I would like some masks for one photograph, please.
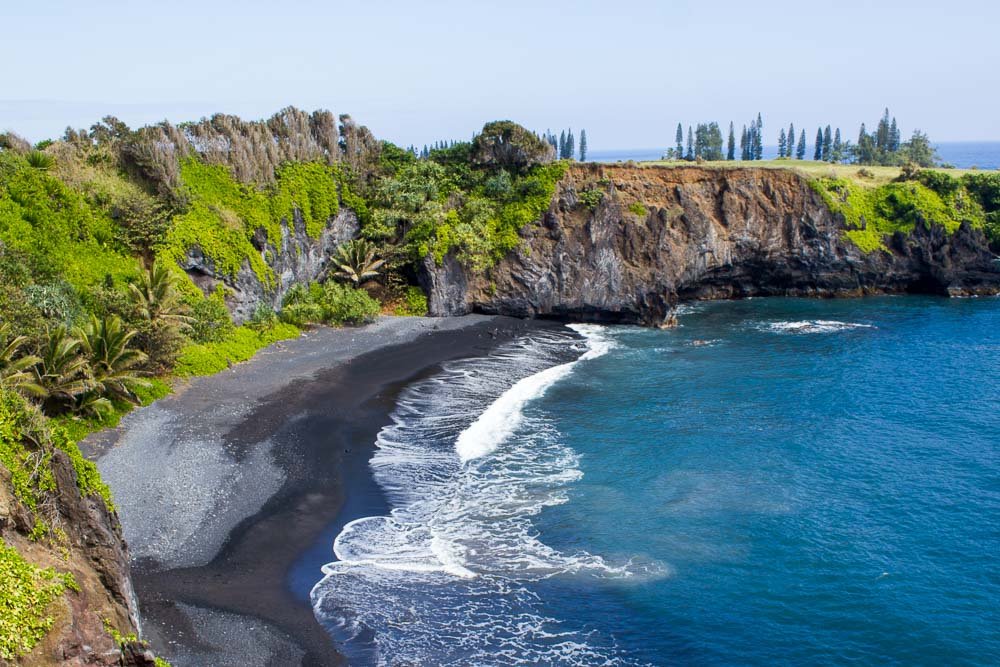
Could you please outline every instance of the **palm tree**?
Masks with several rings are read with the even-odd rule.
[[[138,281],[129,285],[132,300],[137,306],[142,317],[151,322],[159,321],[169,323],[180,329],[188,328],[191,318],[187,314],[188,309],[176,285],[176,280],[167,267],[155,260],[148,270],[141,273]]]
[[[0,326],[0,387],[14,389],[24,393],[35,395],[44,395],[44,389],[37,384],[32,368],[42,360],[38,357],[33,355],[18,355],[27,341],[27,336],[16,336],[8,341],[10,330],[10,325],[3,322]]]
[[[35,367],[36,381],[43,391],[43,407],[49,414],[75,407],[77,399],[92,389],[93,385],[87,360],[81,355],[81,341],[69,334],[65,326],[61,325],[50,330],[40,350],[40,360]]]
[[[366,240],[358,239],[343,244],[337,249],[337,253],[332,259],[333,264],[336,268],[334,275],[341,278],[345,278],[351,281],[357,286],[374,277],[379,275],[379,270],[386,260],[375,260],[376,250],[375,245]]]
[[[139,402],[133,390],[137,387],[149,387],[149,382],[138,377],[139,372],[136,367],[145,362],[147,357],[144,353],[128,345],[137,332],[127,330],[119,317],[111,315],[100,318],[91,315],[91,321],[77,331],[81,344],[81,349],[89,363],[94,386],[90,393],[105,398],[118,398],[134,402]]]
[[[54,165],[55,161],[53,157],[39,150],[32,150],[25,155],[26,160],[31,167],[40,171],[47,171]]]

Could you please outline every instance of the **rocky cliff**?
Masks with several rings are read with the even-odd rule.
[[[72,582],[43,612],[52,619],[51,628],[31,651],[14,662],[8,663],[0,655],[0,664],[47,665],[154,666],[154,657],[135,637],[140,629],[130,577],[129,557],[117,516],[99,495],[81,493],[72,461],[65,452],[50,451],[51,482],[38,506],[32,510],[12,493],[11,472],[0,466],[0,535],[2,543],[14,548],[31,567],[46,568],[72,578]],[[42,515],[52,530],[47,537],[38,538],[36,532]]]
[[[544,219],[521,230],[522,246],[484,274],[473,274],[449,256],[440,264],[426,260],[422,277],[434,316],[476,312],[655,325],[669,323],[677,301],[771,295],[802,296],[850,296],[888,292],[917,292],[962,295],[1000,292],[1000,270],[981,232],[964,225],[954,234],[917,224],[911,234],[898,233],[885,241],[887,250],[864,253],[845,237],[845,220],[827,207],[805,177],[790,170],[752,168],[654,167],[590,164],[573,166],[559,185]]]
[[[307,284],[320,277],[330,257],[339,245],[357,236],[360,227],[356,215],[348,209],[341,209],[337,215],[329,220],[318,238],[309,238],[300,210],[296,209],[290,225],[287,220],[281,223],[281,239],[275,244],[261,228],[254,234],[253,245],[272,269],[275,279],[274,285],[263,282],[247,261],[243,262],[235,277],[226,276],[217,271],[213,261],[204,255],[200,247],[194,246],[188,249],[183,267],[195,284],[208,294],[220,283],[226,284],[227,304],[235,322],[241,324],[252,317],[260,306],[279,311],[284,294],[295,284]]]

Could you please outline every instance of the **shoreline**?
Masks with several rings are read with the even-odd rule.
[[[457,318],[383,318],[373,325],[354,329],[316,329],[298,339],[278,343],[232,369],[213,376],[195,379],[170,396],[127,416],[117,428],[90,436],[83,444],[114,492],[133,557],[132,574],[145,634],[155,650],[177,666],[196,665],[344,664],[334,642],[313,616],[308,591],[323,577],[318,567],[333,560],[332,539],[347,521],[388,510],[368,467],[377,432],[387,423],[399,390],[450,360],[482,354],[531,328],[561,326],[557,323],[486,316]]]

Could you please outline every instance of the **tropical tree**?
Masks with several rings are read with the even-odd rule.
[[[93,385],[87,361],[81,353],[81,341],[70,334],[65,326],[61,325],[48,331],[39,351],[39,361],[35,367],[36,383],[41,389],[42,406],[47,413],[52,414],[76,408],[76,400],[92,389]]]
[[[175,278],[162,263],[155,260],[148,270],[141,273],[137,281],[129,285],[130,294],[142,318],[152,322],[164,322],[172,324],[180,329],[186,328],[192,319],[188,316],[188,306],[183,302],[181,294],[177,287]]]
[[[356,285],[360,285],[370,279],[379,275],[379,270],[386,261],[381,259],[376,259],[376,246],[367,240],[357,239],[343,244],[338,248],[335,256],[331,259],[335,276],[349,280]]]
[[[14,389],[21,392],[38,396],[44,394],[44,390],[37,382],[37,376],[32,372],[33,367],[41,361],[38,356],[27,354],[20,354],[27,340],[27,336],[16,336],[10,339],[10,325],[3,322],[0,326],[0,388]]]
[[[32,150],[27,153],[25,157],[28,163],[31,167],[40,171],[47,171],[53,167],[55,163],[55,161],[53,157],[39,150]]]
[[[77,331],[81,346],[81,350],[89,362],[93,384],[93,392],[102,398],[115,398],[136,402],[135,388],[149,386],[149,382],[139,377],[140,372],[137,367],[146,361],[146,354],[129,346],[137,332],[127,329],[119,317],[111,315],[100,318],[92,316],[90,321]]]

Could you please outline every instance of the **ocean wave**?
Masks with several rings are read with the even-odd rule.
[[[389,424],[380,434],[370,467],[393,507],[389,516],[367,517],[348,524],[334,542],[336,560],[322,568],[326,576],[312,591],[314,610],[327,627],[346,637],[349,656],[360,662],[495,664],[616,664],[612,640],[581,629],[570,629],[539,611],[541,603],[529,584],[555,576],[631,577],[663,574],[656,563],[612,563],[588,552],[562,553],[541,542],[531,521],[543,508],[567,502],[567,487],[581,476],[576,453],[564,443],[545,415],[529,406],[581,363],[604,356],[616,345],[601,326],[575,325],[571,328],[584,337],[585,351],[572,349],[580,341],[560,331],[539,330],[484,357],[447,364],[440,374],[405,389]]]
[[[833,320],[802,320],[800,321],[790,321],[759,323],[755,325],[757,329],[783,334],[819,334],[834,333],[848,330],[863,329],[875,329],[874,325],[862,323],[837,321]]]

